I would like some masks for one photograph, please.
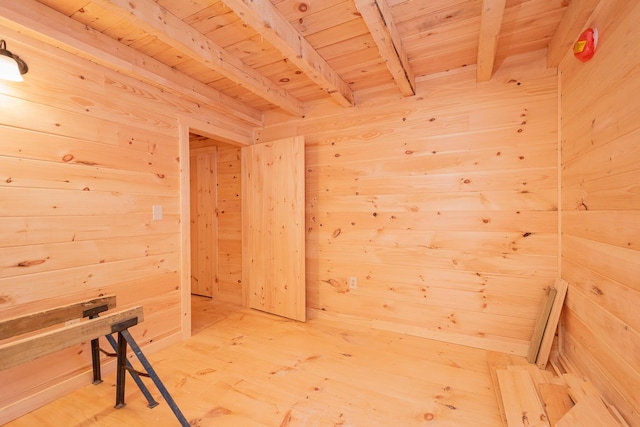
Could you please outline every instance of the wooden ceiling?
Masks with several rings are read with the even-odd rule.
[[[591,1],[543,0],[91,0],[21,0],[22,6],[31,10],[42,9],[41,16],[59,23],[60,31],[66,38],[89,42],[106,54],[134,62],[139,70],[162,74],[175,85],[182,85],[245,105],[250,111],[259,112],[279,108],[293,115],[303,116],[305,103],[329,97],[345,107],[357,104],[357,92],[392,86],[407,97],[414,94],[416,81],[425,76],[471,65],[477,66],[477,80],[488,80],[505,57],[546,48],[554,40],[565,50],[572,42],[576,29],[586,20],[575,15],[590,13],[586,9],[567,13],[577,3],[595,3]]]

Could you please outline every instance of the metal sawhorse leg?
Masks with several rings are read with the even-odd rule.
[[[100,368],[100,351],[111,357],[115,356],[117,360],[116,383],[116,408],[121,408],[125,406],[125,395],[126,371],[130,374],[147,400],[149,409],[158,405],[140,377],[145,376],[152,380],[171,409],[182,427],[189,427],[190,425],[146,357],[127,329],[139,323],[137,318],[133,318],[112,326],[112,334],[105,336],[116,353],[108,353],[100,349],[98,339],[91,340],[93,375],[93,383],[98,384],[102,382]],[[129,345],[146,372],[136,371],[127,358],[127,345]],[[86,316],[91,318],[98,317],[100,311],[93,313],[87,313]],[[113,333],[117,333],[117,341],[112,337]]]

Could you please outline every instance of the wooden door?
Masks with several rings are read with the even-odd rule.
[[[243,147],[242,152],[243,280],[243,288],[247,290],[245,301],[249,307],[301,321],[305,321],[305,233],[304,226],[305,216],[304,141],[303,136]]]
[[[214,146],[190,150],[190,193],[191,227],[191,294],[214,297],[214,288],[217,282],[217,256],[218,252],[217,245],[218,238],[217,233],[217,217],[216,213],[217,201],[217,152]]]

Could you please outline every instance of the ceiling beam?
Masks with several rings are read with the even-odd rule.
[[[355,0],[356,7],[363,19],[370,32],[387,67],[391,73],[402,94],[406,96],[415,95],[415,77],[412,68],[409,63],[408,56],[403,47],[400,36],[392,18],[391,12],[385,0]]]
[[[477,61],[477,81],[486,81],[491,79],[493,71],[499,35],[502,24],[505,8],[506,0],[483,0],[482,4]]]
[[[593,12],[602,0],[575,0],[570,3],[549,43],[547,51],[547,66],[551,68],[558,66],[565,55],[573,44],[577,39],[580,31],[584,28]]]
[[[221,1],[237,14],[243,21],[257,32],[269,43],[282,53],[287,59],[298,67],[314,82],[337,101],[341,106],[348,107],[354,105],[354,97],[351,88],[311,45],[274,6],[270,0],[223,0]]]
[[[262,126],[262,112],[246,105],[172,68],[74,20],[58,12],[35,0],[23,0],[12,2],[0,2],[0,23],[8,27],[19,31],[35,39],[55,47],[156,87],[160,87],[211,106],[215,109],[243,120],[256,126]]]
[[[247,66],[204,35],[193,28],[152,0],[93,0],[93,2],[127,20],[167,44],[183,52],[195,60],[201,62],[211,69],[273,104],[296,116],[304,116],[304,110],[302,102],[253,69]]]

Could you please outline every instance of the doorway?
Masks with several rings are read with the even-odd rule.
[[[194,298],[214,298],[219,301],[241,305],[242,285],[240,276],[242,260],[241,232],[240,149],[243,145],[248,145],[250,141],[218,127],[184,117],[179,117],[179,149],[181,200],[181,218],[190,219],[180,224],[182,238],[181,247],[182,254],[180,283],[181,297],[181,325],[183,339],[192,335],[192,269],[196,272],[199,280],[208,281],[211,296]],[[214,228],[215,234],[205,233],[211,241],[203,241],[203,259],[208,255],[210,263],[205,270],[209,272],[209,279],[199,279],[202,274],[198,266],[192,267],[192,252],[197,251],[197,246],[192,238],[192,217],[193,203],[201,203],[209,210],[202,214],[210,219],[204,222]],[[192,166],[191,148],[197,150],[215,152],[215,162],[212,155],[209,156],[209,164],[202,163],[200,174],[207,170],[213,183],[199,186],[207,192],[210,202],[198,201],[192,195],[192,170],[199,169],[197,165]],[[196,293],[203,292],[196,289]]]
[[[222,302],[240,305],[242,294],[241,270],[242,260],[241,181],[240,147],[217,139],[189,132],[189,170],[190,184],[189,188],[191,273],[190,272],[192,330],[200,330],[209,317],[206,309],[208,301]]]
[[[213,297],[219,301],[225,298],[243,307],[249,307],[286,317],[304,321],[306,308],[305,299],[305,267],[304,138],[300,136],[255,144],[251,139],[238,143],[237,134],[186,118],[181,118],[179,125],[181,217],[189,220],[181,222],[181,250],[182,254],[180,282],[183,338],[190,337],[192,329],[191,278],[192,273],[191,214],[191,175],[190,134],[196,141],[202,137],[208,140],[202,144],[216,146],[216,179],[217,207],[214,211],[217,218],[217,280],[212,287]],[[226,198],[221,194],[228,190]]]

